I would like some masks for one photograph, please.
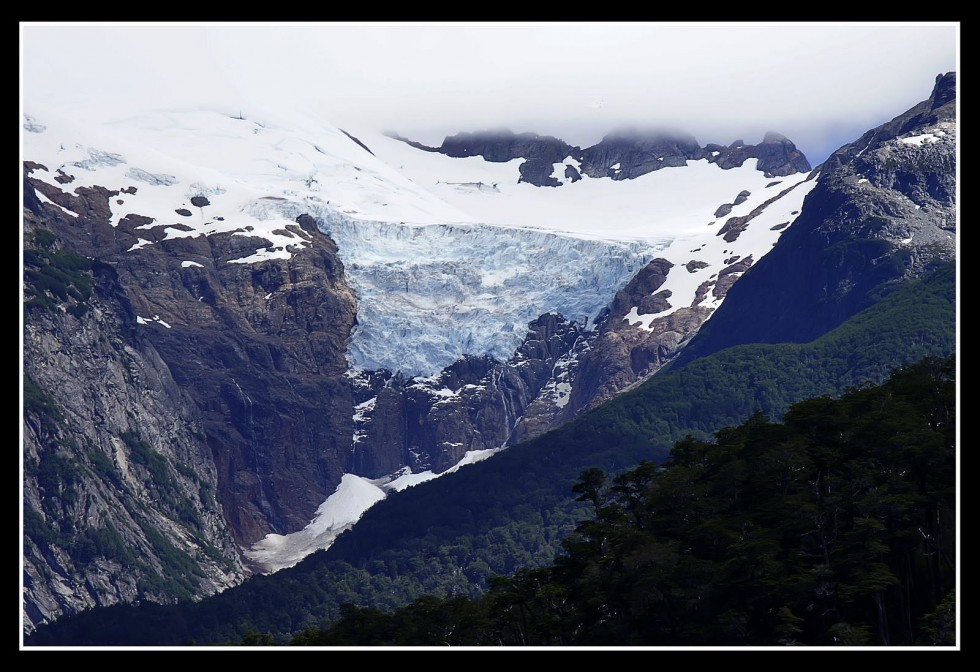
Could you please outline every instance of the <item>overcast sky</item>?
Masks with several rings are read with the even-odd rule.
[[[40,104],[74,110],[79,114],[108,107],[124,116],[141,107],[182,108],[204,106],[245,113],[287,106],[314,110],[339,125],[370,125],[438,145],[444,134],[499,126],[557,136],[584,147],[623,124],[668,127],[693,133],[701,143],[758,142],[767,130],[779,131],[793,140],[816,165],[830,152],[929,96],[936,74],[958,68],[958,23],[745,23],[687,24],[629,23],[247,24],[21,24],[22,99],[27,112]]]

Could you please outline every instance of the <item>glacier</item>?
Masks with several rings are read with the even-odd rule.
[[[529,322],[551,311],[589,327],[612,296],[669,241],[653,243],[577,239],[551,232],[466,224],[413,226],[383,222],[358,221],[329,210],[318,217],[321,229],[337,242],[348,279],[359,300],[358,320],[349,347],[349,361],[355,369],[400,371],[409,376],[432,376],[464,355],[488,355],[505,362],[527,334]]]
[[[133,214],[151,218],[141,229],[162,228],[165,239],[231,232],[266,239],[266,245],[227,263],[248,264],[289,257],[308,245],[294,219],[309,213],[337,243],[349,283],[358,296],[358,322],[349,344],[349,362],[354,369],[385,369],[418,376],[432,376],[464,354],[507,358],[525,335],[529,321],[552,311],[591,327],[609,300],[647,261],[659,256],[681,265],[716,248],[713,257],[762,256],[779,234],[765,235],[752,245],[723,243],[716,235],[714,209],[745,189],[753,195],[731,213],[748,212],[772,194],[772,183],[749,163],[726,171],[702,159],[625,181],[588,178],[549,189],[518,182],[520,159],[495,164],[480,157],[455,158],[422,151],[371,129],[340,129],[315,116],[298,111],[255,115],[252,121],[212,109],[154,111],[121,119],[107,118],[87,124],[34,111],[25,117],[25,152],[48,167],[34,176],[60,189],[58,170],[81,169],[71,187],[98,183],[117,189],[134,181],[141,184],[112,202],[114,224]],[[684,296],[693,295],[693,279],[677,271],[668,283],[682,283]],[[152,243],[149,234],[129,250],[134,254]],[[780,190],[806,177],[800,174],[781,180]]]
[[[472,223],[418,223],[372,220],[330,208],[319,213],[320,228],[336,240],[351,284],[359,299],[359,318],[349,346],[349,361],[354,369],[400,371],[409,376],[432,376],[463,355],[487,355],[506,361],[526,334],[528,322],[549,311],[591,328],[613,297],[648,261],[660,256],[675,264],[664,287],[672,292],[671,311],[693,304],[699,284],[715,278],[725,259],[762,258],[782,232],[769,227],[792,222],[815,181],[800,173],[778,179],[766,178],[752,162],[726,171],[706,160],[688,161],[686,166],[656,171],[626,182],[587,177],[554,189],[518,182],[520,159],[493,163],[479,156],[460,158],[422,151],[392,137],[363,129],[356,133],[376,157],[461,213]],[[731,243],[718,235],[722,225],[714,210],[744,191],[749,196],[732,208],[728,216],[746,216],[772,199],[762,218]],[[691,261],[703,262],[705,268],[688,272],[683,266]],[[721,300],[710,300],[704,306],[716,309]],[[636,316],[647,327],[653,316]],[[578,166],[569,156],[562,165]]]
[[[358,297],[357,323],[347,346],[351,375],[384,368],[425,382],[464,355],[486,355],[506,361],[526,336],[529,322],[546,313],[558,313],[588,329],[594,327],[617,292],[654,257],[671,262],[666,284],[672,311],[696,302],[698,289],[715,280],[734,259],[761,258],[795,218],[815,181],[800,173],[772,181],[750,162],[726,171],[703,159],[623,181],[587,177],[549,189],[518,182],[520,160],[496,163],[477,157],[457,158],[421,151],[384,134],[364,129],[342,130],[314,116],[293,111],[247,119],[217,110],[196,109],[156,112],[120,119],[89,120],[89,125],[34,110],[24,117],[24,155],[42,165],[33,176],[70,195],[58,207],[73,217],[71,191],[80,186],[102,185],[120,191],[111,204],[113,225],[134,214],[150,219],[138,227],[149,232],[127,251],[133,255],[161,240],[229,233],[264,239],[264,246],[225,263],[248,264],[291,257],[310,244],[295,219],[307,213],[337,244],[347,280]],[[441,474],[403,470],[378,481],[348,474],[305,529],[286,535],[270,535],[245,553],[268,572],[291,565],[312,551],[324,548],[386,494]],[[559,362],[542,395],[564,407],[571,391],[567,373],[580,347]],[[714,214],[721,204],[731,204],[730,216],[745,218],[769,204],[734,241],[720,237],[723,222]],[[367,402],[353,409],[355,447],[358,427],[372,412]],[[624,319],[645,329],[657,315],[641,315],[635,307]],[[155,317],[137,317],[142,329],[176,328]],[[503,447],[471,452],[445,474]],[[66,171],[75,174],[68,188],[61,181]],[[738,204],[730,203],[743,191],[750,195]],[[704,304],[715,309],[720,297]],[[559,165],[577,165],[570,157]]]

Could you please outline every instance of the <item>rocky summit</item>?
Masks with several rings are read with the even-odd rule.
[[[685,166],[687,161],[704,159],[724,169],[740,167],[749,159],[758,159],[756,168],[769,178],[812,170],[806,158],[788,138],[776,132],[767,133],[760,144],[753,145],[737,140],[726,146],[712,143],[701,147],[694,136],[674,131],[660,130],[622,129],[606,135],[599,143],[584,149],[566,143],[557,138],[529,133],[515,133],[506,128],[470,133],[466,132],[447,137],[439,147],[429,147],[393,133],[388,135],[422,151],[436,152],[457,158],[480,156],[489,162],[499,163],[522,159],[519,165],[520,180],[537,186],[558,187],[567,182],[576,182],[584,175],[593,178],[607,177],[616,180],[634,179],[656,170]]]

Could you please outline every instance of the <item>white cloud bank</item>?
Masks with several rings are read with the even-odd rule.
[[[21,23],[22,96],[29,101],[57,101],[82,116],[88,108],[113,106],[121,117],[136,108],[206,106],[254,114],[276,105],[307,106],[341,125],[354,119],[437,143],[444,134],[499,125],[556,135],[582,147],[596,141],[607,131],[624,124],[668,125],[688,130],[702,142],[758,141],[767,129],[790,136],[816,163],[833,149],[927,97],[935,75],[957,68],[959,31],[957,22],[889,23],[542,23],[275,23],[63,24]]]

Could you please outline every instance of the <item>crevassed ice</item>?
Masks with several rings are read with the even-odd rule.
[[[408,375],[433,375],[465,354],[486,354],[502,360],[509,358],[527,334],[529,323],[544,313],[557,312],[584,325],[591,323],[610,300],[666,243],[622,242],[573,238],[549,232],[471,224],[414,226],[352,219],[334,211],[320,211],[320,227],[337,242],[346,276],[358,298],[358,322],[349,345],[349,361],[354,368],[399,370]]]

